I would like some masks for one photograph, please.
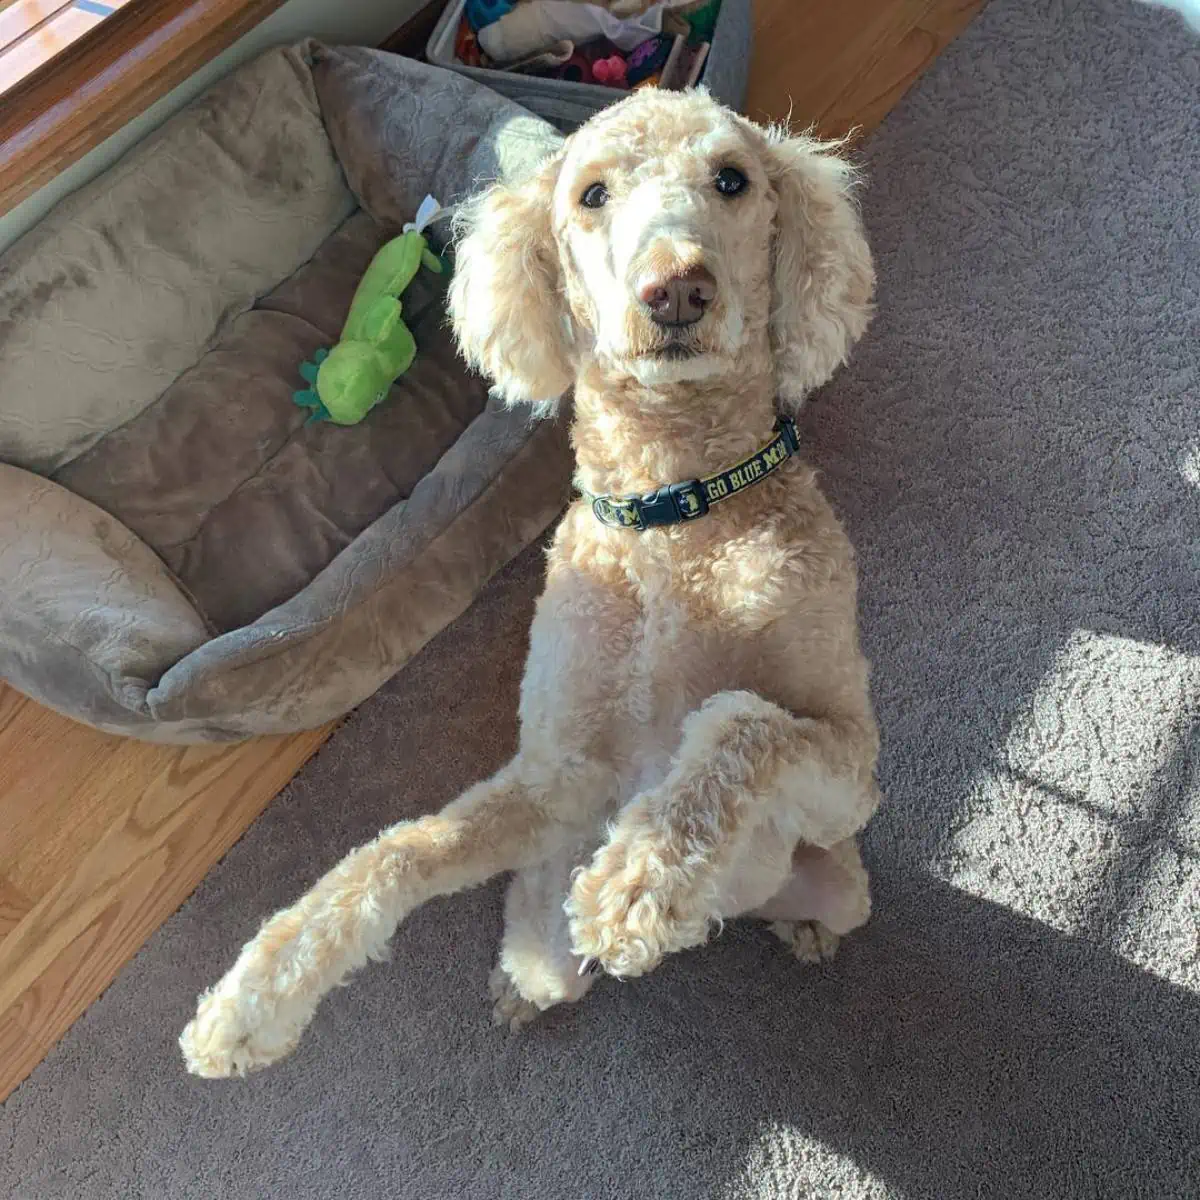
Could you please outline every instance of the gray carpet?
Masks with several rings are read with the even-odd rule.
[[[395,958],[329,999],[295,1059],[244,1084],[204,1083],[184,1075],[175,1043],[199,990],[217,977],[264,914],[294,897],[342,853],[400,815],[431,809],[498,764],[511,748],[516,687],[539,561],[528,553],[327,746],[6,1105],[0,1118],[0,1195],[27,1200],[108,1198],[358,1200],[857,1197],[1164,1200],[1200,1194],[1200,44],[1170,12],[1127,3],[994,2],[870,141],[866,209],[881,272],[880,317],[855,361],[808,414],[805,435],[861,551],[863,618],[886,743],[882,772],[888,800],[867,837],[878,916],[825,970],[801,969],[760,928],[736,924],[717,942],[629,985],[605,980],[584,1003],[513,1039],[490,1028],[485,982],[500,927],[498,886],[428,906],[400,931]]]

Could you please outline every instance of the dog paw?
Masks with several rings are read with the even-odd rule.
[[[700,901],[700,891],[692,874],[672,862],[675,855],[650,832],[640,832],[628,838],[616,837],[598,851],[591,865],[576,876],[566,905],[573,953],[584,960],[595,960],[606,972],[620,978],[636,977],[653,969],[665,956],[703,943],[707,939],[711,923],[708,907]]]
[[[303,1031],[303,1025],[269,1022],[260,1011],[253,1018],[247,1011],[247,1006],[236,996],[222,995],[215,991],[201,997],[195,1018],[186,1026],[178,1041],[189,1073],[206,1078],[239,1077],[277,1062],[294,1049]]]
[[[494,1025],[506,1027],[511,1033],[519,1032],[532,1022],[542,1011],[536,1004],[522,996],[516,984],[503,966],[498,964],[493,968],[488,981],[489,992],[494,1002],[492,1017]]]
[[[834,957],[840,943],[840,938],[819,921],[776,921],[771,924],[772,931],[799,960],[806,963],[817,964],[828,961]]]

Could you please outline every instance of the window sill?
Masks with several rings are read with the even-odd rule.
[[[0,122],[0,214],[8,211],[127,123],[277,9],[285,0],[141,0],[128,4],[4,94]]]

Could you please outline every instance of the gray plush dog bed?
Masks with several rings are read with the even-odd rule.
[[[361,702],[468,604],[488,577],[545,528],[565,500],[569,458],[562,430],[489,402],[485,384],[459,365],[443,316],[444,281],[424,271],[403,296],[405,318],[419,345],[414,365],[360,426],[311,425],[292,399],[300,363],[336,340],[358,280],[375,250],[412,217],[426,192],[449,204],[485,181],[526,172],[559,142],[543,121],[469,79],[381,52],[306,45],[272,51],[218,85],[92,184],[70,198],[0,259],[0,675],[26,694],[101,729],[157,740],[212,740],[312,727]]]

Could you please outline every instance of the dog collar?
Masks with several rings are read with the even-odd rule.
[[[785,415],[776,420],[776,436],[766,445],[733,467],[711,476],[662,486],[656,490],[639,496],[596,495],[581,490],[581,494],[590,501],[594,516],[607,527],[643,531],[649,528],[690,522],[705,515],[711,506],[740,492],[765,478],[798,452],[799,444],[794,422]]]

